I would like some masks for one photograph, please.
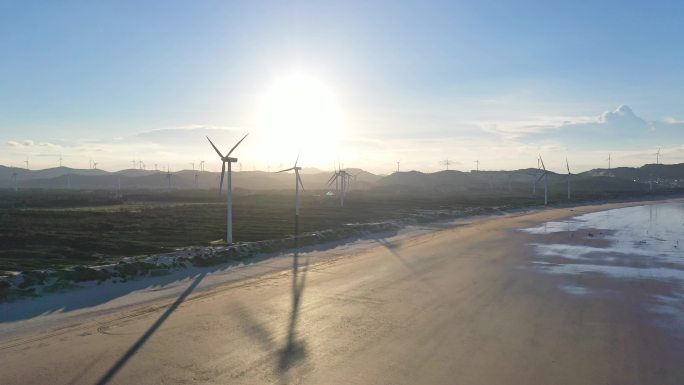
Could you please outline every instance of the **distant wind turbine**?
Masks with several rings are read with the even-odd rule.
[[[655,155],[656,155],[656,165],[660,164],[659,163],[660,152],[661,150],[659,147],[658,150]]]
[[[540,181],[543,177],[544,181],[544,204],[548,206],[548,172],[546,169],[542,158],[540,154],[539,156],[539,160],[543,171],[542,173],[536,181]]]
[[[289,171],[294,171],[295,175],[295,237],[297,237],[299,233],[299,223],[300,201],[300,186],[303,192],[304,188],[303,184],[299,172],[302,168],[298,166],[298,160],[299,156],[298,155],[293,167],[286,169],[278,171],[277,173],[281,173]]]
[[[441,163],[446,166],[446,169],[448,172],[449,168],[449,167],[451,163],[449,159],[447,159],[441,162]]]
[[[352,175],[345,170],[341,169],[338,171],[336,170],[328,181],[328,186],[335,182],[337,187],[339,182],[339,187],[337,190],[340,197],[340,207],[344,207],[344,200],[347,189],[348,189],[349,181]]]
[[[226,243],[230,245],[233,243],[232,232],[232,163],[237,162],[237,158],[229,157],[238,146],[249,134],[247,134],[237,142],[225,156],[221,153],[211,140],[207,136],[207,138],[211,145],[219,156],[222,162],[221,181],[220,183],[219,196],[222,192],[223,181],[226,170],[226,162],[228,165],[227,192],[227,230]]]
[[[167,191],[170,192],[171,188],[171,178],[172,176],[171,171],[169,166],[167,164],[167,171],[166,175],[167,183]]]
[[[401,171],[400,170],[400,162],[401,162],[399,159],[397,162],[396,160],[397,168],[397,172]]]
[[[610,172],[611,168],[611,163],[612,157],[611,159],[611,155],[609,152],[609,155],[607,159],[608,163],[608,169]]]
[[[29,170],[29,156],[28,158],[27,156],[26,161],[24,161],[25,165],[26,165],[26,169]]]

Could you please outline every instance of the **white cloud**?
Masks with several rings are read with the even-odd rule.
[[[672,117],[665,117],[664,120],[665,123],[670,124],[684,124],[684,120],[683,119],[679,119]]]

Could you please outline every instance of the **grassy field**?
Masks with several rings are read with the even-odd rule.
[[[25,190],[18,193],[4,189],[0,194],[0,271],[18,271],[42,268],[97,264],[115,260],[120,257],[158,253],[184,246],[205,245],[225,237],[226,207],[223,198],[218,197],[216,191],[176,191],[169,193],[154,191],[130,191],[117,198],[107,191]],[[301,230],[305,232],[338,228],[347,224],[413,217],[417,219],[427,211],[433,219],[440,216],[444,218],[456,212],[475,207],[500,207],[511,208],[542,204],[542,191],[535,198],[522,190],[518,193],[496,192],[472,192],[455,195],[409,195],[384,191],[352,191],[342,209],[335,197],[326,197],[322,191],[306,192],[302,199]],[[234,238],[237,243],[286,237],[294,232],[293,194],[289,192],[252,193],[238,190],[234,198]],[[574,201],[619,197],[630,195],[626,193],[599,194],[584,192],[575,197]],[[561,191],[551,195],[552,202],[566,202]]]

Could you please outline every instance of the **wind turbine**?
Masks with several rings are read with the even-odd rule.
[[[659,163],[659,158],[661,149],[659,148],[655,155],[656,155],[656,165],[660,164]]]
[[[542,158],[540,154],[539,156],[539,160],[543,171],[542,173],[537,180],[537,182],[541,180],[543,177],[544,181],[544,204],[548,206],[548,172],[546,169]]]
[[[609,155],[607,159],[608,163],[608,169],[610,172],[611,168],[611,155],[609,152]]]
[[[527,175],[531,175],[532,177],[532,191],[533,195],[536,195],[536,186],[540,174],[539,174],[541,167],[540,159],[538,156],[537,161],[537,171],[532,173],[528,172]]]
[[[195,188],[198,188],[198,182],[199,174],[198,170],[195,170],[195,164],[196,163],[192,162],[192,167],[194,174],[194,178]],[[201,163],[200,164],[201,166]]]
[[[280,173],[290,171],[294,171],[295,175],[295,237],[297,237],[299,233],[299,222],[300,200],[300,195],[299,190],[301,185],[302,192],[304,189],[303,183],[302,181],[299,172],[302,168],[297,165],[299,156],[298,155],[293,167],[275,172]]]
[[[93,160],[92,165],[93,169],[97,169],[98,162],[94,162]]]
[[[327,185],[331,185],[334,181],[336,184],[336,189],[339,182],[339,189],[337,190],[340,197],[340,207],[344,207],[344,199],[346,191],[350,176],[352,175],[341,169],[339,171],[335,171],[329,180]]]
[[[571,190],[570,179],[572,174],[570,170],[569,165],[567,158],[566,159],[567,177],[567,197],[569,201],[571,198]]]
[[[397,172],[401,171],[400,170],[400,162],[401,162],[399,159],[397,162],[396,160],[397,168]]]
[[[171,171],[169,166],[167,166],[167,172],[165,176],[166,176],[167,182],[167,191],[170,192],[171,188],[171,175],[172,177]]]
[[[228,153],[224,156],[207,136],[207,138],[211,145],[219,156],[222,162],[221,181],[220,183],[219,196],[222,192],[223,181],[226,170],[226,162],[228,165],[227,192],[227,232],[226,243],[230,245],[233,243],[232,234],[232,169],[232,163],[237,162],[237,158],[230,157],[231,154],[238,146],[249,134],[247,134],[234,145]]]
[[[26,161],[24,161],[25,165],[26,165],[26,169],[29,170],[29,159],[27,156]]]
[[[447,159],[443,161],[442,160],[442,164],[446,166],[446,170],[448,171],[449,169],[449,167],[451,163],[449,159]]]

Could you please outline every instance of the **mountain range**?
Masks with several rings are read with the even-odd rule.
[[[475,171],[465,172],[450,170],[427,173],[417,171],[397,172],[387,175],[378,175],[359,169],[347,169],[355,178],[354,189],[378,189],[382,190],[423,191],[505,190],[531,186],[539,177],[541,171],[531,168],[508,171]],[[168,189],[167,172],[137,169],[128,169],[112,172],[96,169],[77,169],[62,167],[37,170],[0,166],[0,188],[11,188],[15,186],[14,176],[16,172],[16,187],[22,188],[119,189]],[[652,182],[665,186],[684,186],[684,163],[678,164],[647,164],[637,168],[623,167],[611,169],[595,169],[572,175],[572,183],[578,187],[595,185],[619,189],[639,186],[643,187]],[[273,173],[261,171],[233,172],[233,187],[237,189],[256,190],[281,190],[294,188],[294,178],[286,173]],[[170,173],[171,189],[218,189],[220,172],[183,170]],[[327,184],[333,172],[307,168],[301,175],[305,188],[312,190],[329,189]],[[549,172],[549,184],[565,183],[568,175]]]

